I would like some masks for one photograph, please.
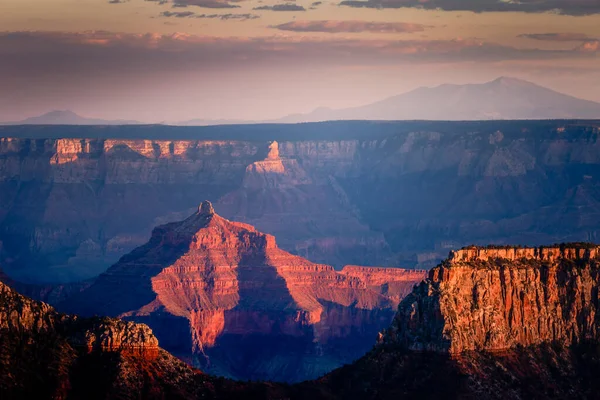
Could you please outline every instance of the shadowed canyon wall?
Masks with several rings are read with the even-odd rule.
[[[188,216],[201,198],[213,200],[216,210],[227,218],[252,224],[264,232],[276,235],[282,248],[316,262],[332,265],[339,269],[348,264],[412,267],[433,267],[450,249],[470,244],[509,243],[538,244],[568,241],[596,241],[600,224],[600,131],[597,122],[553,121],[458,122],[348,122],[292,125],[269,125],[180,128],[164,126],[117,127],[0,127],[0,250],[0,265],[12,278],[37,282],[73,281],[93,277],[150,237],[151,227]]]

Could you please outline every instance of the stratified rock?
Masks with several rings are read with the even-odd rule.
[[[203,202],[196,213],[183,221],[156,227],[148,243],[124,257],[104,274],[89,288],[64,303],[64,309],[83,315],[105,314],[147,323],[151,326],[165,348],[211,372],[237,378],[297,381],[320,375],[361,355],[369,349],[378,331],[387,326],[393,317],[397,305],[407,286],[415,284],[425,277],[425,271],[412,271],[351,267],[340,273],[327,265],[315,264],[279,249],[273,236],[259,232],[250,225],[229,221],[216,214],[210,202]]]
[[[575,244],[552,247],[530,248],[467,248],[451,253],[447,260],[429,273],[429,279],[418,286],[400,305],[392,326],[383,338],[384,342],[397,342],[412,350],[425,350],[454,353],[469,351],[499,351],[522,346],[539,345],[543,343],[559,343],[565,346],[599,340],[598,289],[600,278],[599,246]]]
[[[600,370],[600,320],[598,316],[600,269],[599,246],[580,243],[538,248],[504,247],[470,247],[454,252],[439,266],[430,271],[429,279],[419,285],[401,302],[392,326],[382,333],[379,344],[369,353],[353,364],[337,370],[317,381],[304,383],[295,388],[299,398],[347,399],[466,399],[597,399],[600,388],[598,377]]]

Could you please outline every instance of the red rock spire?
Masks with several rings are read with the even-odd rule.
[[[215,212],[211,202],[207,200],[202,202],[198,208],[198,214],[203,215],[207,215],[207,216],[216,214],[215,213]]]

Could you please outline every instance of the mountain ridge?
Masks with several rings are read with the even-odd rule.
[[[160,122],[159,124],[178,126],[216,126],[258,124],[297,123],[364,120],[379,121],[468,121],[493,120],[596,119],[600,119],[600,102],[578,98],[574,96],[559,92],[520,78],[502,76],[484,83],[453,84],[447,83],[432,87],[424,86],[360,106],[338,109],[321,106],[308,113],[295,113],[276,118],[256,120],[233,118],[194,118],[180,121]],[[140,122],[132,120],[119,120],[99,119],[82,117],[69,110],[54,110],[41,115],[27,118],[21,121],[0,123],[0,125],[129,125],[152,124],[156,122]]]
[[[600,103],[576,98],[521,79],[503,76],[485,83],[455,84],[444,84],[434,87],[422,87],[372,103],[361,106],[336,110],[318,109],[310,113],[284,117],[279,122],[315,122],[331,120],[424,120],[460,121],[500,119],[504,120],[539,119],[593,119],[600,118]]]

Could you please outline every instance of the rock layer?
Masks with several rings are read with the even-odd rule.
[[[600,320],[598,315],[600,271],[599,247],[575,244],[540,248],[467,248],[450,254],[448,259],[429,273],[429,279],[418,286],[400,305],[392,326],[384,336],[383,341],[400,343],[409,349],[457,353],[468,351],[500,351],[521,346],[539,345],[543,343],[558,343],[565,346],[598,341],[600,337]]]
[[[71,298],[63,305],[64,309],[83,315],[104,314],[144,322],[151,326],[165,348],[209,371],[242,379],[262,379],[295,381],[317,376],[358,357],[368,350],[378,331],[388,325],[407,286],[418,282],[425,277],[425,272],[353,267],[340,272],[327,265],[315,264],[279,249],[273,236],[259,232],[250,225],[229,221],[217,215],[209,202],[203,202],[195,214],[183,221],[156,227],[148,243],[125,256],[87,289]]]

